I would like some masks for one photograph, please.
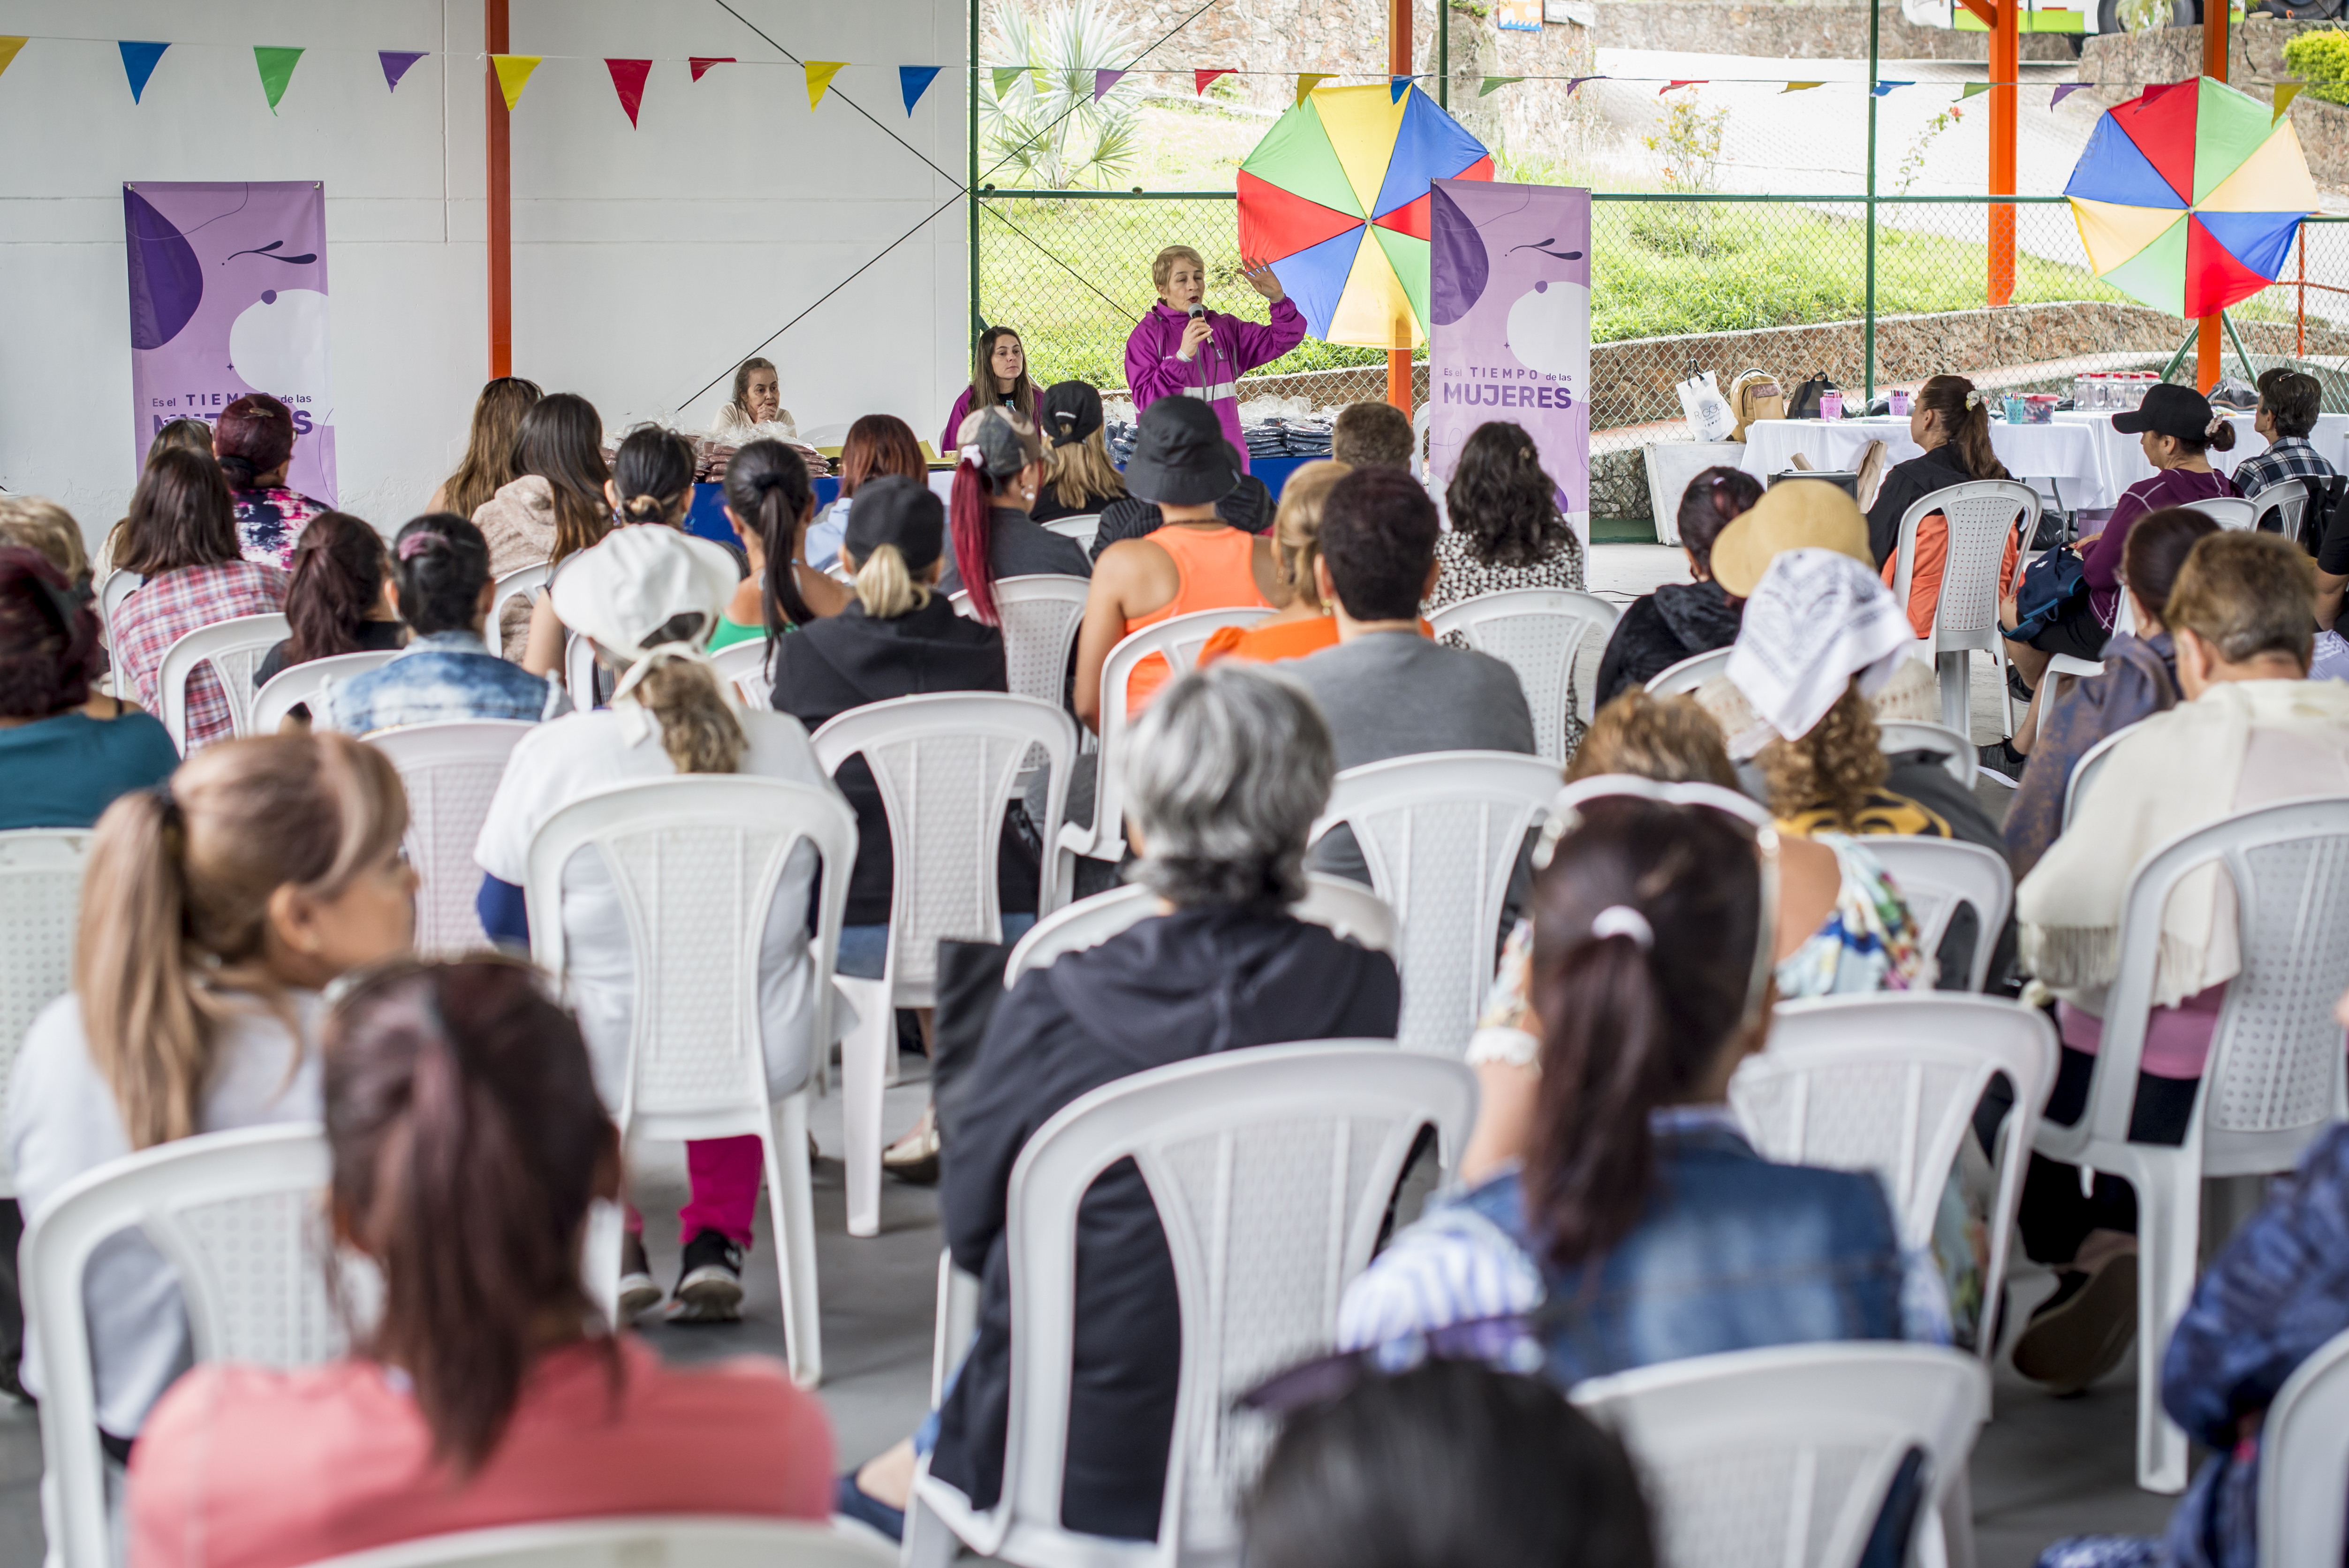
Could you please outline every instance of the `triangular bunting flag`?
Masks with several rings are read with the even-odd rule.
[[[914,108],[942,68],[932,66],[901,66],[899,69],[902,96],[906,112],[910,116]]]
[[[1522,82],[1525,78],[1521,77],[1488,76],[1483,77],[1479,90],[1478,97],[1488,96],[1500,88]]]
[[[395,91],[404,75],[419,60],[424,57],[425,51],[398,51],[383,50],[378,52],[379,61],[389,90]]]
[[[119,41],[118,46],[135,105],[142,100],[143,91],[160,57],[171,46],[168,42]]]
[[[1824,81],[1798,81],[1785,83],[1781,95],[1816,88],[1825,85]]]
[[[1570,98],[1587,81],[1608,78],[1602,76],[1585,76],[1569,78],[1566,90],[1567,96]]]
[[[1294,104],[1302,105],[1312,90],[1321,82],[1331,78],[1337,73],[1302,73],[1298,76]]]
[[[541,63],[542,57],[512,55],[492,55],[490,58],[499,82],[504,102],[510,112],[514,108],[536,67]]]
[[[1113,88],[1117,83],[1127,72],[1122,70],[1098,68],[1093,72],[1094,79],[1092,96],[1093,101],[1098,103],[1106,93]]]
[[[2303,84],[2296,83],[2280,84],[2274,90],[2271,107],[2271,120],[2282,118],[2287,111],[2291,104],[2302,92]],[[0,69],[5,69],[5,63],[0,63]]]
[[[28,40],[28,36],[0,36],[0,74],[4,74],[17,54]]]
[[[1403,98],[1410,89],[1413,78],[1408,76],[1395,76],[1390,77],[1389,85],[1392,102],[1399,102]]]
[[[2070,83],[2057,85],[2054,88],[2050,104],[2051,108],[2063,103],[2067,97],[2095,84],[2085,83]]]
[[[274,115],[290,80],[291,74],[304,51],[301,47],[255,46],[254,51],[257,66],[269,106]]]
[[[993,67],[992,73],[995,96],[999,100],[1027,70],[1026,66]]]
[[[812,111],[819,105],[834,77],[849,62],[808,60],[803,63],[810,104]]]
[[[607,57],[605,61],[621,105],[630,119],[632,129],[636,127],[651,60],[645,58],[619,58]]]
[[[1207,87],[1221,77],[1234,74],[1234,68],[1195,69],[1195,96],[1203,95]]]
[[[1879,80],[1872,87],[1872,96],[1879,98],[1887,97],[1893,90],[1915,84],[1913,80]]]
[[[1705,85],[1703,79],[1675,79],[1660,88],[1658,97],[1678,88]]]
[[[1988,82],[1966,84],[1961,89],[1961,101],[1988,92],[1992,87]]]
[[[738,63],[735,57],[688,57],[691,81],[698,83],[708,71],[717,64],[729,63]]]

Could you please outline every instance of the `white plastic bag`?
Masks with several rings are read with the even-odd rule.
[[[1713,371],[1700,371],[1675,385],[1694,439],[1704,442],[1726,441],[1736,425],[1729,404],[1719,388]]]

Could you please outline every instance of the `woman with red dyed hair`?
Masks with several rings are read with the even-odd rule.
[[[250,394],[234,401],[224,409],[213,428],[213,454],[232,491],[240,548],[245,560],[291,570],[294,550],[303,530],[314,517],[329,510],[329,505],[285,487],[297,431],[295,417],[282,401],[266,394]]]

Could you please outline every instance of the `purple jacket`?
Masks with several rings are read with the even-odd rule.
[[[972,409],[971,387],[965,385],[951,409],[948,420],[941,436],[937,448],[939,453],[957,449],[958,435],[963,422]],[[1037,423],[1036,410],[1031,407],[1023,417],[1031,424]]]
[[[1237,382],[1242,374],[1281,356],[1298,345],[1305,335],[1305,320],[1293,302],[1286,297],[1271,305],[1269,324],[1257,325],[1219,311],[1206,313],[1215,335],[1187,365],[1176,357],[1188,316],[1161,302],[1154,305],[1129,336],[1124,367],[1137,416],[1152,403],[1167,396],[1188,395],[1211,402],[1226,437],[1237,453],[1243,473],[1249,465],[1238,414]]]

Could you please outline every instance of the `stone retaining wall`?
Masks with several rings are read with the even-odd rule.
[[[1788,58],[1866,59],[1868,53],[1868,15],[1865,5],[1792,5],[1772,0],[1601,0],[1596,6],[1596,38],[1600,46]],[[1884,59],[1988,60],[1988,33],[1920,26],[1909,22],[1896,3],[1880,8],[1879,53]],[[2022,58],[2035,61],[2068,61],[2074,57],[2069,41],[2060,36],[2033,34],[2022,38]]]

